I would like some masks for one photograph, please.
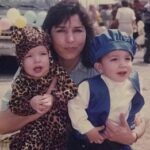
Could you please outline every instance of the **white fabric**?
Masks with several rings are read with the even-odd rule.
[[[131,81],[129,80],[127,80],[123,82],[115,82],[111,80],[105,76],[102,76],[102,78],[105,82],[109,90],[110,97],[111,103],[110,111],[109,115],[109,119],[110,119],[116,122],[116,123],[120,123],[119,119],[120,113],[124,113],[126,117],[127,120],[128,116],[128,113],[129,115],[131,101],[136,92],[132,85]]]

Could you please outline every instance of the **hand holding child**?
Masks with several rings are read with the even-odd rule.
[[[125,115],[124,114],[120,114],[120,124],[117,124],[112,121],[113,120],[108,120],[106,123],[106,128],[104,133],[105,137],[111,141],[112,141],[124,144],[129,144],[127,145],[134,143],[136,141],[136,137],[137,138],[135,133],[133,133],[128,124],[125,118]]]

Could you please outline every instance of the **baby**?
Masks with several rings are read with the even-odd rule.
[[[21,70],[19,75],[16,78],[12,86],[12,96],[9,105],[10,108],[13,113],[23,116],[30,115],[36,113],[42,113],[43,109],[50,108],[48,107],[51,103],[51,98],[49,94],[45,94],[47,90],[53,79],[56,77],[57,81],[55,89],[51,93],[56,99],[53,104],[52,108],[40,118],[33,122],[28,124],[21,129],[19,134],[14,137],[10,145],[10,149],[13,150],[33,149],[44,150],[52,150],[59,149],[63,148],[66,135],[66,130],[68,121],[67,114],[67,106],[68,100],[72,99],[77,93],[77,87],[71,79],[63,68],[54,62],[49,49],[50,45],[50,39],[48,35],[39,29],[35,27],[27,26],[23,28],[12,27],[12,40],[16,45],[16,53]],[[38,99],[38,106],[36,108],[35,99]]]

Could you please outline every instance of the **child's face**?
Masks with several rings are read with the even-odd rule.
[[[23,67],[26,73],[32,77],[32,78],[37,79],[44,76],[48,73],[49,69],[49,55],[48,51],[45,46],[37,46],[37,47],[30,49],[28,53],[25,56],[23,62]]]
[[[131,56],[128,52],[121,50],[116,50],[114,51],[109,53],[102,58],[100,62],[97,63],[97,70],[112,80],[119,82],[121,82],[128,78],[132,70],[132,60]]]

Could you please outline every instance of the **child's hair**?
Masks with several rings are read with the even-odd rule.
[[[90,59],[93,65],[98,61],[104,56],[109,53],[116,50],[123,50],[129,52],[132,58],[133,59],[136,52],[136,44],[134,40],[131,36],[129,36],[125,33],[118,31],[120,30],[114,30],[110,29],[108,30],[102,34],[95,37],[91,42],[91,49],[89,53]]]
[[[49,51],[50,44],[50,40],[48,34],[47,34],[39,28],[36,27],[26,26],[23,28],[18,28],[14,26],[12,27],[11,28],[11,37],[12,43],[13,41],[16,45],[16,53],[19,63],[23,60],[24,56],[28,53],[29,50],[35,47],[42,45],[45,46]]]

